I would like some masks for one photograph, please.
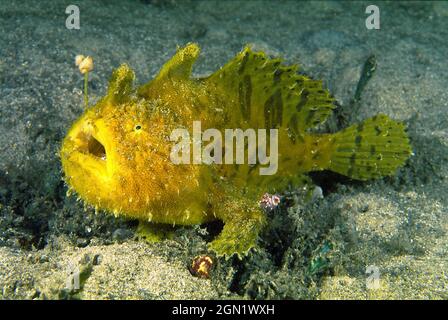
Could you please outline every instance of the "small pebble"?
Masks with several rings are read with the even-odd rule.
[[[103,259],[101,254],[96,254],[93,259],[93,265],[97,265],[101,264],[101,263]]]
[[[76,241],[76,245],[79,247],[85,247],[89,245],[90,241],[89,239],[82,238],[78,238]]]
[[[359,208],[359,212],[365,213],[366,212],[369,210],[369,206],[368,204],[364,204],[365,205],[361,205]]]

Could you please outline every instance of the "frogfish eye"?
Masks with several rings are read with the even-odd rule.
[[[141,125],[136,125],[135,128],[135,130],[140,130],[142,128]]]

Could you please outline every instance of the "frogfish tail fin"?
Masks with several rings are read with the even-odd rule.
[[[404,124],[393,120],[383,114],[379,114],[359,124],[351,126],[335,134],[329,170],[345,175],[354,179],[365,180],[391,175],[406,162],[412,152],[408,137],[406,133]]]

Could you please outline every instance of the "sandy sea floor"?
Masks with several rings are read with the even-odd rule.
[[[367,30],[365,8],[371,3],[360,1],[347,2],[130,0],[126,1],[77,1],[80,11],[81,30],[70,30],[65,27],[67,3],[59,1],[0,1],[0,299],[218,299],[227,298],[268,299],[448,299],[448,201],[446,196],[448,169],[448,72],[446,56],[448,49],[448,2],[376,2],[381,12],[381,30]],[[139,84],[148,81],[179,46],[192,41],[200,44],[202,53],[193,73],[206,76],[220,67],[247,43],[270,54],[284,57],[287,62],[300,63],[302,72],[322,81],[341,105],[337,114],[345,113],[353,123],[381,112],[406,123],[414,154],[396,176],[362,183],[326,173],[313,175],[315,182],[322,187],[324,197],[305,204],[298,193],[287,193],[281,207],[268,215],[269,227],[261,235],[259,249],[242,260],[217,261],[210,279],[199,279],[190,274],[188,267],[193,257],[204,252],[214,226],[196,226],[176,229],[173,239],[153,245],[132,240],[137,223],[87,208],[73,196],[67,197],[57,153],[66,131],[83,110],[83,79],[73,62],[77,54],[92,55],[95,60],[95,70],[90,74],[89,95],[92,103],[104,95],[112,69],[125,62],[135,69]],[[378,67],[361,95],[356,111],[349,108],[366,59],[374,54]],[[65,288],[73,266],[81,271],[80,289],[73,292]],[[323,129],[339,129],[334,116]],[[378,278],[378,286],[371,286],[372,277]]]

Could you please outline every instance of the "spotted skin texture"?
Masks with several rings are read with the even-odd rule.
[[[191,76],[192,67],[199,54],[199,47],[195,44],[189,44],[178,51],[163,67],[154,79],[139,87],[134,86],[134,72],[125,64],[114,70],[106,96],[91,107],[74,123],[63,141],[60,153],[66,183],[88,204],[112,214],[154,223],[189,225],[219,219],[224,222],[224,229],[208,246],[220,256],[244,255],[256,245],[258,234],[265,224],[265,216],[258,204],[264,193],[276,193],[289,186],[297,187],[311,184],[306,172],[328,169],[356,179],[365,180],[394,174],[397,168],[403,165],[412,151],[403,125],[381,114],[334,134],[310,134],[309,129],[323,123],[334,109],[334,100],[320,82],[297,73],[298,66],[283,66],[281,59],[269,59],[263,52],[253,52],[248,46],[219,70],[206,78],[195,78]],[[174,164],[170,159],[170,153],[175,143],[169,140],[173,129],[185,128],[191,132],[193,121],[201,121],[202,131],[208,128],[225,129],[278,129],[278,172],[273,175],[259,175],[260,165]]]

